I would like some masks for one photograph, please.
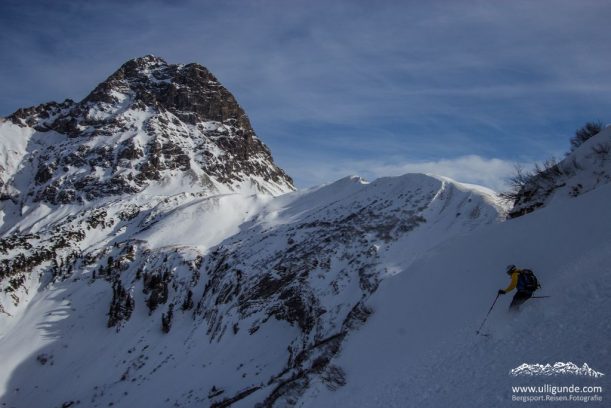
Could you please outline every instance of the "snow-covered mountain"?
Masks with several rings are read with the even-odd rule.
[[[244,407],[260,402],[282,406],[297,398],[313,377],[321,377],[332,386],[342,385],[341,368],[329,364],[347,333],[361,326],[371,312],[366,302],[381,280],[398,272],[403,265],[389,263],[399,251],[416,259],[419,253],[450,237],[499,220],[498,209],[488,194],[447,180],[421,175],[408,175],[366,183],[358,178],[347,178],[314,190],[289,194],[273,199],[235,195],[216,196],[181,205],[165,213],[144,212],[124,221],[110,212],[88,231],[100,241],[85,236],[86,246],[70,261],[59,261],[63,268],[54,283],[45,284],[47,277],[39,270],[46,288],[36,295],[37,280],[27,280],[11,294],[26,297],[33,294],[25,312],[9,303],[5,308],[14,316],[6,319],[5,350],[20,350],[18,362],[27,366],[28,383],[38,386],[8,400],[32,405],[44,398],[57,404],[87,399],[93,406],[141,404],[144,396],[132,390],[135,382],[153,405],[162,397],[186,406],[202,403],[220,407],[241,399]],[[19,340],[24,333],[41,337],[23,346]],[[57,310],[58,322],[42,311]],[[37,329],[42,321],[54,326],[41,331]],[[94,353],[84,344],[100,343]],[[41,367],[38,357],[54,362]],[[75,380],[92,387],[74,388]],[[63,384],[52,383],[63,372]],[[223,240],[211,241],[211,237],[227,235]],[[47,332],[62,334],[55,341]],[[168,390],[173,378],[182,378]],[[24,381],[16,375],[15,384]]]
[[[52,205],[77,203],[84,204],[111,196],[140,193],[167,195],[173,193],[194,192],[207,194],[232,191],[246,187],[276,194],[292,190],[292,180],[273,163],[269,150],[256,136],[246,115],[235,99],[207,69],[197,64],[172,65],[157,57],[148,56],[128,61],[79,103],[67,100],[62,103],[53,102],[15,111],[2,126],[3,143],[1,176],[2,198],[23,206],[28,202],[44,202]]]
[[[429,385],[436,377],[445,383],[439,387],[465,393],[471,378],[493,386],[499,382],[490,368],[503,375],[524,361],[546,361],[536,340],[525,356],[502,355],[497,364],[483,365],[498,348],[513,350],[529,341],[558,335],[558,323],[546,320],[568,310],[610,310],[607,297],[597,295],[608,289],[608,271],[602,269],[611,252],[604,201],[611,193],[604,177],[595,184],[583,169],[609,170],[609,160],[586,150],[609,142],[607,130],[572,153],[580,158],[574,176],[590,183],[577,197],[549,200],[532,214],[503,223],[508,209],[491,190],[432,175],[410,174],[368,182],[355,176],[304,191],[294,191],[290,177],[274,164],[270,152],[257,137],[234,97],[201,65],[171,65],[156,57],[149,56],[127,62],[81,102],[50,103],[18,111],[0,124],[1,237],[0,242],[0,400],[7,406],[86,406],[221,407],[442,406],[448,395]],[[525,320],[508,320],[497,309],[490,322],[491,337],[474,337],[474,331],[498,288],[506,285],[503,267],[510,262],[531,266],[554,296],[547,300],[552,309],[538,310]],[[610,327],[591,321],[598,334],[583,339],[583,352],[553,359],[587,361]],[[591,285],[567,285],[579,270]],[[529,322],[543,328],[535,336],[524,328]],[[579,337],[568,334],[560,345]]]
[[[314,377],[338,387],[342,382],[341,368],[329,364],[347,333],[361,326],[371,312],[366,302],[382,280],[405,267],[388,262],[398,252],[416,259],[422,252],[451,237],[501,220],[503,210],[492,191],[438,177],[413,175],[366,182],[354,176],[315,189],[276,196],[293,190],[291,179],[273,163],[268,149],[259,141],[239,105],[205,68],[198,65],[170,65],[158,58],[149,56],[129,61],[80,102],[51,103],[18,111],[2,124],[2,238],[0,242],[2,337],[4,400],[17,405],[39,405],[42,400],[54,406],[86,401],[89,406],[156,404],[165,405],[165,399],[179,405],[292,405]]]

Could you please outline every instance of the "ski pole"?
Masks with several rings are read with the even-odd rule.
[[[476,332],[477,335],[479,335],[481,330],[483,327],[486,321],[494,306],[500,295],[500,293],[498,293],[491,306],[482,323],[479,328]]]
[[[533,296],[530,298],[548,298],[552,296],[550,296]]]

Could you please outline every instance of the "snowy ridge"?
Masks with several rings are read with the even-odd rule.
[[[20,232],[7,235],[5,260],[14,260],[17,253],[27,254],[20,264],[32,265],[32,272],[15,274],[6,282],[12,286],[0,299],[10,317],[0,317],[6,331],[2,349],[54,361],[41,371],[38,359],[10,360],[28,375],[28,393],[10,394],[11,384],[5,387],[7,401],[35,404],[43,398],[62,404],[76,399],[90,401],[91,406],[140,404],[143,395],[130,392],[133,382],[151,398],[160,398],[159,391],[166,380],[186,372],[199,384],[189,383],[165,395],[180,406],[193,406],[202,401],[214,406],[293,405],[316,377],[333,387],[344,385],[343,368],[330,363],[347,334],[363,326],[373,311],[367,301],[383,280],[396,274],[400,266],[392,260],[400,253],[414,263],[421,253],[453,237],[502,220],[502,210],[477,191],[445,179],[413,174],[367,182],[352,176],[322,187],[272,198],[264,195],[197,196],[191,193],[170,197],[158,204],[136,205],[138,198],[110,202],[103,210],[91,209],[75,215],[49,217],[49,229],[39,223],[35,233],[22,222]],[[78,344],[91,344],[92,334],[107,347],[95,353],[102,357],[98,368],[67,369],[88,356]],[[71,310],[53,324],[52,332],[62,333],[60,342],[37,328],[41,320],[36,310]],[[41,387],[61,372],[73,372],[73,382]],[[49,261],[44,248],[61,236],[75,237],[56,249]],[[39,336],[40,340],[21,344],[18,339],[25,334]],[[22,384],[18,367],[9,381]],[[74,382],[93,385],[75,391]]]
[[[557,362],[552,365],[550,364],[541,365],[543,364],[529,364],[525,363],[511,370],[509,375],[516,376],[544,376],[569,375],[584,376],[598,378],[604,376],[603,373],[596,371],[589,367],[587,363],[585,363],[580,367],[571,362]]]
[[[506,374],[526,361],[567,359],[596,362],[598,371],[604,373],[611,369],[608,353],[607,339],[611,336],[611,298],[607,295],[611,289],[611,238],[608,227],[611,223],[608,203],[611,196],[611,185],[603,184],[590,191],[573,198],[555,201],[531,214],[511,220],[482,227],[467,234],[454,236],[434,248],[424,251],[416,261],[411,262],[398,252],[391,260],[398,266],[396,273],[382,281],[368,302],[374,312],[362,328],[349,334],[332,363],[345,370],[346,385],[333,391],[322,382],[314,381],[298,402],[297,407],[339,406],[354,407],[437,407],[450,405],[455,408],[490,407],[512,407],[511,387],[516,385],[515,378]],[[551,297],[526,301],[517,315],[507,311],[513,293],[499,298],[484,328],[485,336],[477,336],[476,332],[500,288],[508,285],[504,266],[511,263],[530,268],[535,272],[542,286],[539,294]],[[589,385],[605,385],[593,382],[608,377],[578,376]]]

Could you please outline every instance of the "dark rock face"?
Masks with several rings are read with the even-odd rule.
[[[43,126],[39,128],[39,123],[49,120],[53,120],[60,115],[64,114],[72,109],[76,104],[71,99],[66,99],[63,103],[51,102],[45,103],[37,106],[26,108],[21,108],[8,117],[11,120],[17,124],[33,127],[44,132],[47,128]]]
[[[52,102],[17,111],[8,118],[17,125],[31,127],[42,133],[53,131],[66,137],[59,143],[51,143],[42,149],[40,145],[28,149],[29,160],[38,165],[29,193],[35,201],[43,201],[53,204],[89,201],[103,196],[135,193],[143,190],[152,182],[179,176],[189,178],[192,184],[208,188],[217,183],[232,187],[251,179],[263,190],[288,191],[293,189],[291,178],[274,164],[270,151],[257,137],[246,114],[229,91],[204,67],[198,64],[172,65],[157,57],[146,56],[128,61],[80,102],[76,103],[70,100],[60,103]]]
[[[156,107],[170,111],[182,121],[191,124],[208,121],[224,122],[228,120],[235,120],[239,126],[252,131],[248,118],[231,93],[229,93],[207,69],[199,64],[177,65],[169,65],[163,59],[152,56],[144,56],[127,62],[105,81],[99,85],[85,98],[84,103],[92,103],[103,102],[111,104],[117,100],[111,95],[113,90],[127,91],[126,87],[135,92],[134,101],[143,105]]]

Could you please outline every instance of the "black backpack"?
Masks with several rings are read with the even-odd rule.
[[[526,269],[522,269],[519,274],[517,286],[518,291],[522,291],[533,292],[540,288],[541,286],[538,281],[532,270]]]

